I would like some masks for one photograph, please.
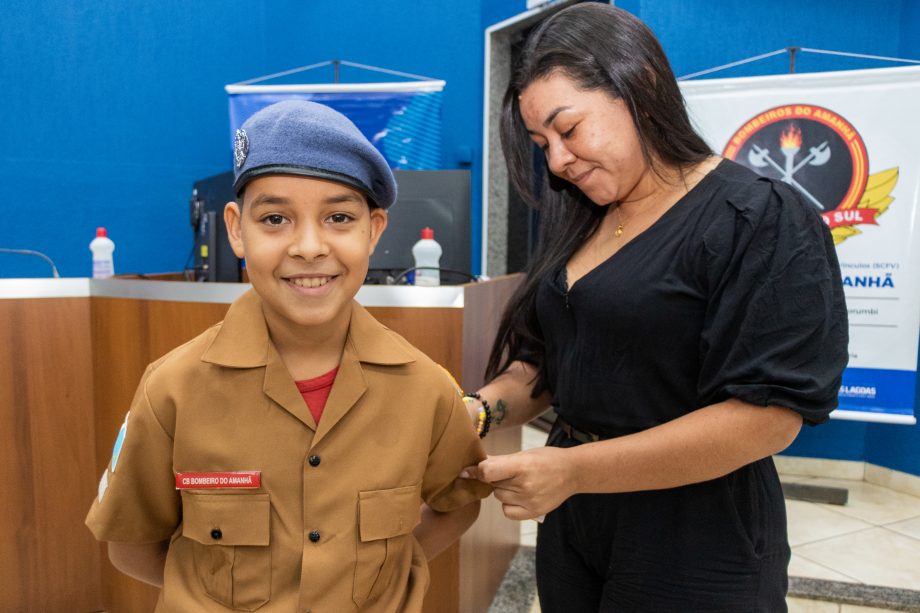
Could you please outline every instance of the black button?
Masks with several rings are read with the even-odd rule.
[[[314,467],[318,466],[321,462],[321,458],[319,456],[315,455],[311,455],[308,459],[309,464]]]
[[[212,539],[216,540],[220,540],[222,537],[222,532],[220,529],[214,528],[210,533]]]
[[[319,531],[315,530],[314,530],[310,532],[309,537],[310,541],[315,543],[319,541],[321,536]]]

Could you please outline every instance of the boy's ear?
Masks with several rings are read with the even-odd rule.
[[[388,223],[388,214],[384,209],[375,207],[370,210],[371,233],[370,236],[370,254],[373,254],[376,247],[382,234],[386,228]]]
[[[229,242],[235,254],[238,258],[243,259],[245,255],[241,233],[241,211],[239,206],[234,200],[226,204],[224,210],[224,219],[227,230]]]

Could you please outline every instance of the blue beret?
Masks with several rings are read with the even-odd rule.
[[[263,108],[249,118],[235,134],[234,147],[235,177],[234,190],[237,195],[250,180],[264,175],[287,174],[318,178],[342,183],[363,193],[379,207],[386,209],[396,200],[396,183],[391,170],[383,155],[375,148],[347,117],[327,106],[304,100],[287,100]]]

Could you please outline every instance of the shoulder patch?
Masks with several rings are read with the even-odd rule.
[[[126,434],[130,412],[130,410],[126,415],[125,419],[120,429],[113,447],[111,462],[111,470],[114,474],[116,470],[117,463],[121,452]]]
[[[101,503],[108,486],[108,470],[104,470],[98,486],[98,501]]]

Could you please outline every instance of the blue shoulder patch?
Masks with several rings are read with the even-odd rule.
[[[113,449],[111,463],[111,472],[115,472],[117,463],[122,449],[126,433],[130,412],[128,412],[116,438]]]

